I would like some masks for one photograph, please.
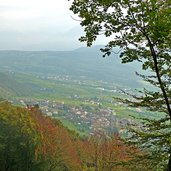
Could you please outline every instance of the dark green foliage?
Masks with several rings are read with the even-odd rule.
[[[5,102],[0,105],[0,167],[1,165],[0,170],[3,171],[25,171],[38,170],[38,163],[35,159],[35,149],[37,145],[39,137],[35,130],[34,130],[36,125],[32,118],[29,116],[29,112],[28,112],[24,109],[23,109],[16,107],[11,106],[8,102]]]

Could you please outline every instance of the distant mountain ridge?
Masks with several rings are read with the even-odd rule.
[[[118,56],[113,54],[110,56],[102,59],[102,54],[99,50],[101,46],[97,46],[90,48],[81,48],[71,51],[0,51],[0,72],[9,71],[23,73],[35,74],[50,75],[69,75],[75,77],[79,77],[83,76],[87,79],[94,80],[102,80],[107,82],[111,82],[120,85],[127,86],[135,88],[140,86],[139,79],[135,74],[135,72],[138,68],[133,65],[129,65],[121,64],[120,60]]]

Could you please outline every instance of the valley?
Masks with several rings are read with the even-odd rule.
[[[8,100],[13,104],[26,107],[37,105],[41,109],[44,114],[61,120],[65,126],[77,131],[83,135],[87,135],[94,134],[101,131],[111,134],[115,132],[123,132],[126,127],[131,124],[136,124],[129,115],[138,116],[143,116],[147,112],[143,112],[142,109],[136,108],[138,109],[129,108],[123,104],[113,99],[113,97],[125,97],[121,90],[133,93],[135,92],[135,88],[140,89],[144,86],[141,80],[135,74],[135,70],[139,69],[136,64],[133,66],[120,64],[117,56],[113,56],[117,60],[112,62],[113,59],[103,59],[99,53],[99,47],[94,47],[85,52],[84,48],[69,52],[33,52],[11,51],[0,51],[1,68],[0,81],[1,82],[0,87],[3,91],[0,92],[1,97]]]

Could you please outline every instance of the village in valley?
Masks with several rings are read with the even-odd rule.
[[[19,104],[25,106],[26,108],[30,108],[36,106],[41,110],[44,115],[55,118],[59,119],[62,121],[66,121],[70,123],[80,132],[90,135],[92,135],[103,132],[104,133],[110,135],[117,133],[121,134],[126,133],[126,130],[127,126],[133,125],[137,124],[132,119],[128,118],[122,118],[118,116],[115,110],[109,107],[105,107],[100,103],[100,99],[96,97],[97,98],[84,99],[84,103],[78,105],[74,105],[68,104],[63,101],[39,100],[35,100],[21,99],[10,101],[13,103]],[[120,105],[124,105],[119,102],[115,102],[115,106]],[[76,98],[77,100],[78,96],[76,95],[71,99]]]

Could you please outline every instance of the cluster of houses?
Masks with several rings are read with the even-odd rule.
[[[127,125],[131,125],[133,121],[129,119],[119,118],[114,110],[110,108],[104,108],[97,103],[94,105],[87,104],[87,103],[79,105],[71,105],[67,104],[63,101],[59,102],[47,100],[33,101],[35,100],[18,100],[18,104],[19,103],[27,107],[35,105],[39,107],[44,114],[51,117],[61,118],[66,120],[72,123],[79,131],[84,132],[89,132],[89,134],[93,134],[100,131],[100,132],[104,132],[108,131],[108,133],[121,133],[125,131],[125,126]]]

